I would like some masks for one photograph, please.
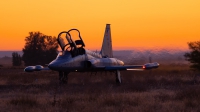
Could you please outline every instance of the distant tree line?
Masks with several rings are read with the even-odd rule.
[[[56,37],[49,36],[41,33],[39,32],[29,32],[29,36],[25,37],[25,45],[22,51],[23,51],[23,55],[22,58],[24,62],[25,65],[43,65],[47,64],[52,61],[52,60],[56,58],[57,54],[58,44],[56,38]]]
[[[22,59],[20,55],[16,52],[13,52],[12,55],[12,65],[15,66],[21,66],[22,64]]]

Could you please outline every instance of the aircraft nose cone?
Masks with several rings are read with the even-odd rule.
[[[52,66],[54,65],[50,64],[49,63],[48,68],[52,69],[54,67]]]
[[[53,70],[56,70],[58,68],[58,64],[54,61],[52,62],[48,65],[48,69],[49,68]]]

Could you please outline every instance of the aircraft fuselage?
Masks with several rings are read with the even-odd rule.
[[[87,50],[85,50],[85,54],[78,55],[74,57],[72,57],[70,52],[68,51],[60,52],[55,60],[52,61],[48,66],[51,70],[60,71],[65,71],[69,72],[78,71],[80,72],[83,71],[100,70],[98,71],[105,70],[103,69],[107,66],[122,66],[124,65],[123,61],[119,60],[115,58],[103,58],[100,54]],[[98,66],[98,68],[95,67]]]

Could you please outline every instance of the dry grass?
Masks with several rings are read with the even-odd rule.
[[[104,111],[106,112],[115,111],[124,112],[135,111],[152,112],[159,111],[157,112],[186,111],[200,111],[200,94],[199,96],[200,90],[199,76],[194,78],[196,73],[192,71],[185,65],[168,65],[159,67],[159,69],[155,70],[141,72],[125,71],[122,72],[123,83],[120,87],[115,84],[115,75],[111,73],[97,73],[96,75],[89,73],[71,73],[69,76],[69,84],[59,85],[58,80],[58,74],[52,71],[48,72],[47,71],[41,72],[25,73],[22,68],[13,68],[9,67],[0,69],[0,105],[1,111],[25,111],[33,112],[37,111],[60,112],[66,111],[67,112],[80,112],[78,111],[87,112],[93,111],[100,112]]]

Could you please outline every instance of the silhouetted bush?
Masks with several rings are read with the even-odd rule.
[[[199,70],[200,72],[200,41],[197,41],[193,42],[188,42],[188,47],[189,45],[190,52],[186,53],[185,53],[184,57],[185,55],[186,60],[190,62],[191,64],[191,66],[190,67],[196,70]]]

